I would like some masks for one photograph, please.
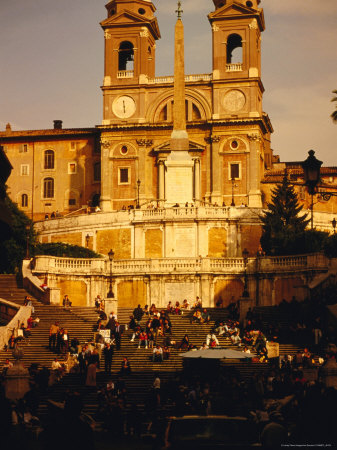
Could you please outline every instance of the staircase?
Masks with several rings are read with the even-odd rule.
[[[133,402],[143,406],[146,402],[149,390],[153,383],[156,372],[164,384],[174,380],[183,367],[182,351],[172,348],[170,358],[161,363],[151,361],[152,349],[138,348],[138,342],[130,342],[133,330],[127,330],[123,336],[120,351],[115,350],[112,365],[112,375],[105,375],[104,370],[104,356],[102,357],[100,370],[97,375],[97,386],[104,386],[111,377],[115,382],[120,369],[123,356],[127,356],[130,362],[132,373],[124,378],[126,385],[128,402]],[[51,323],[58,321],[60,326],[67,329],[71,338],[76,336],[82,344],[92,340],[98,317],[97,311],[92,307],[73,307],[68,312],[59,306],[43,305],[33,298],[34,316],[40,318],[40,324],[33,329],[29,342],[24,347],[24,355],[23,362],[27,368],[33,363],[38,363],[40,368],[45,367],[50,368],[55,354],[48,349],[49,330]],[[206,339],[207,335],[215,320],[227,318],[228,314],[226,310],[215,308],[207,308],[211,316],[211,321],[208,325],[202,324],[191,324],[192,311],[183,310],[183,315],[170,315],[172,326],[172,337],[178,344],[185,334],[189,335],[191,343],[199,348]],[[94,414],[97,409],[98,401],[97,394],[88,391],[79,375],[70,373],[44,395],[41,402],[40,413],[46,412],[46,401],[47,397],[56,401],[63,401],[65,392],[77,390],[83,393],[85,404],[85,412]],[[14,276],[0,275],[0,297],[22,305],[27,291],[18,287]],[[270,369],[268,364],[227,361],[225,365],[233,367],[239,372],[242,379],[248,379],[254,373]],[[127,308],[120,308],[118,312],[118,319],[121,324],[127,324],[133,309]],[[280,354],[288,353],[295,354],[299,347],[292,344],[280,344]],[[259,308],[265,322],[272,319],[271,315],[275,314],[272,308]],[[222,347],[238,349],[232,346],[229,337],[219,337],[219,342]],[[0,368],[7,357],[12,358],[10,351],[0,350]],[[272,318],[281,323],[288,318],[281,316]],[[147,317],[143,317],[141,325],[145,326]],[[163,344],[163,338],[159,337],[158,343]]]

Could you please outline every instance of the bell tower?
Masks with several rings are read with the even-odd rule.
[[[106,6],[108,18],[100,23],[104,31],[105,45],[105,60],[103,89],[103,126],[122,120],[129,119],[136,122],[141,116],[139,99],[134,96],[123,95],[122,89],[135,88],[146,80],[155,76],[155,41],[161,37],[156,17],[153,15],[156,9],[151,0],[111,0]]]
[[[226,120],[226,126],[228,130],[229,146],[224,145],[222,152],[225,161],[228,165],[225,176],[228,184],[232,182],[233,189],[237,183],[239,189],[246,189],[248,206],[257,207],[262,206],[260,184],[266,164],[265,154],[269,151],[269,135],[272,129],[268,119],[262,108],[262,101],[264,89],[261,79],[261,34],[265,28],[263,9],[259,8],[260,0],[213,0],[215,10],[208,15],[212,29],[213,91],[213,104],[212,119],[220,123]],[[236,144],[240,141],[244,142],[241,153]]]

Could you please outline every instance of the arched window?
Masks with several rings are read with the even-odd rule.
[[[54,179],[52,178],[46,178],[44,179],[43,188],[43,194],[44,198],[54,198]]]
[[[46,150],[44,154],[44,169],[54,169],[54,151],[50,150]]]
[[[243,62],[242,51],[242,38],[240,35],[236,34],[232,34],[228,37],[227,44],[227,64],[232,64],[241,63]]]
[[[21,197],[21,207],[28,207],[28,195],[26,194],[22,194]]]
[[[125,70],[131,71],[133,70],[134,54],[134,48],[132,43],[128,41],[124,41],[120,44],[119,51],[119,61],[118,70],[121,71],[127,71]]]

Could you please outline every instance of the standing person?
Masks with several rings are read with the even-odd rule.
[[[96,378],[97,366],[97,362],[92,362],[94,363],[89,364],[87,371],[86,384],[86,386],[94,388],[96,387]]]
[[[123,332],[122,327],[119,323],[120,322],[116,321],[114,333],[116,345],[116,349],[119,350],[120,350],[121,346],[121,340]]]
[[[63,353],[67,353],[69,350],[69,344],[70,340],[69,335],[67,330],[65,329],[61,337],[61,343],[62,351]]]
[[[140,304],[138,304],[137,308],[134,309],[133,314],[134,317],[138,324],[140,322],[144,314],[143,309],[142,309]]]
[[[72,304],[68,296],[69,295],[65,295],[63,299],[63,305],[65,310],[69,310]]]
[[[49,349],[51,350],[55,350],[56,346],[56,341],[59,330],[59,326],[58,322],[55,322],[55,323],[51,325],[49,332]]]
[[[107,374],[111,374],[111,370],[113,354],[114,352],[113,347],[109,344],[111,343],[107,343],[103,351],[105,360],[105,373]]]
[[[83,346],[81,351],[78,356],[79,366],[80,373],[81,375],[86,373],[87,365],[86,351],[86,347],[84,346]]]

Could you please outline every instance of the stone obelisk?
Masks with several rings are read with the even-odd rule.
[[[184,58],[184,27],[181,18],[182,13],[181,4],[179,0],[177,13],[178,17],[175,28],[175,49],[174,72],[174,93],[173,116],[173,131],[171,135],[171,144],[170,142],[171,151],[181,150],[188,151],[189,147],[189,141],[186,129],[186,118],[185,95],[185,81]]]

